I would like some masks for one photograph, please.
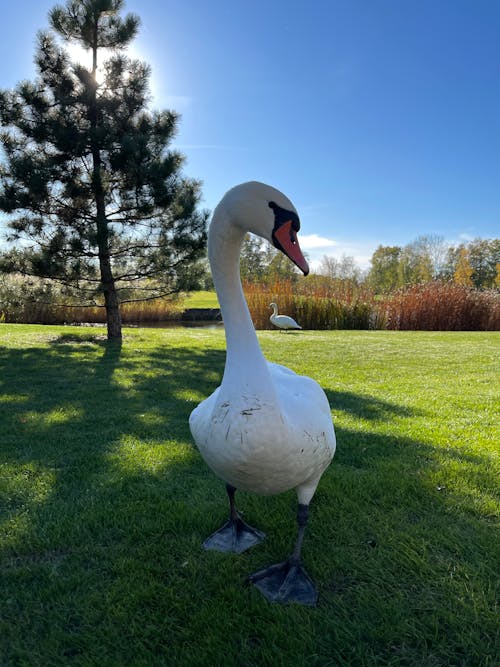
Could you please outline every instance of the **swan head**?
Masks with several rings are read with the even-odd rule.
[[[244,231],[253,233],[266,240],[283,253],[306,275],[309,273],[309,266],[301,251],[297,236],[300,226],[299,216],[292,202],[281,192],[275,188],[260,182],[252,181],[234,187],[226,193],[219,205],[227,209],[233,223]]]

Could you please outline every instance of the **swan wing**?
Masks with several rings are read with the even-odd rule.
[[[273,377],[278,378],[280,373],[286,376],[291,375],[297,375],[294,371],[287,367],[273,362],[267,362],[270,371]]]
[[[336,441],[330,406],[325,393],[319,384],[312,378],[291,373],[283,366],[272,369],[273,378],[280,396],[281,410],[284,422],[289,426],[290,433],[288,463],[290,469],[301,470],[302,479],[296,486],[300,502],[307,505],[314,494],[317,485],[323,473],[329,465],[335,453]]]
[[[204,433],[208,430],[221,388],[219,385],[212,394],[196,406],[191,413],[189,419],[189,425],[191,433],[197,446],[199,447],[199,443],[203,438]]]

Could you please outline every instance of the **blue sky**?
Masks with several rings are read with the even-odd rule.
[[[212,209],[225,191],[238,182],[254,179],[265,181],[283,190],[294,202],[302,219],[301,243],[315,264],[322,255],[352,255],[365,268],[376,245],[403,245],[424,234],[440,235],[453,244],[477,237],[500,237],[500,2],[494,0],[169,0],[128,0],[126,10],[140,15],[142,28],[131,53],[152,65],[153,108],[173,108],[182,114],[176,144],[186,156],[185,174],[203,180],[204,207]],[[34,79],[33,53],[36,31],[47,26],[47,12],[57,3],[44,0],[26,0],[21,3],[3,3],[0,30],[0,88],[13,87],[20,79]]]

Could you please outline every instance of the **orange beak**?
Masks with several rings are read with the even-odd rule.
[[[309,267],[307,262],[303,255],[298,241],[296,232],[292,227],[292,221],[288,221],[280,225],[280,226],[277,230],[273,232],[273,238],[277,241],[278,246],[291,261],[306,275],[309,273]]]

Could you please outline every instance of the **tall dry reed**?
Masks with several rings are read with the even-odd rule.
[[[383,312],[389,329],[408,330],[436,330],[449,331],[500,330],[500,294],[493,290],[482,291],[452,283],[432,282],[412,286],[389,295],[380,305]]]
[[[289,281],[278,281],[271,284],[246,284],[244,288],[246,298],[254,324],[257,329],[270,329],[274,328],[269,319],[271,314],[270,303],[275,302],[278,306],[280,313],[292,317],[305,329],[357,329],[382,328],[383,323],[376,313],[373,295],[368,291],[353,285],[341,285],[326,287],[324,283],[314,283],[308,288],[302,283],[293,283]]]
[[[121,316],[123,324],[151,324],[180,319],[182,309],[180,307],[177,302],[164,299],[155,299],[157,300],[130,302],[122,304],[120,308]],[[90,307],[56,307],[53,311],[59,322],[70,323],[106,323],[106,312],[104,307],[98,306]]]

